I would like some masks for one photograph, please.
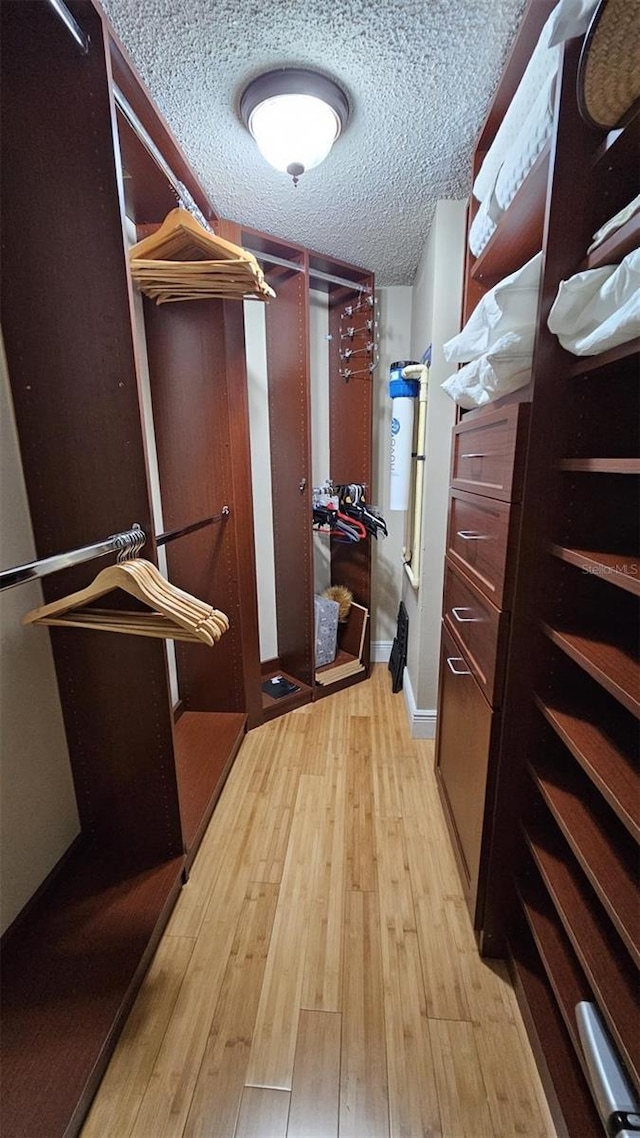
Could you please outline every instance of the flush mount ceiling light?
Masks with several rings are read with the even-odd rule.
[[[301,69],[284,69],[264,74],[250,83],[242,95],[240,106],[241,116],[266,160],[275,168],[292,176],[295,186],[304,172],[320,164],[326,157],[347,122],[349,108],[346,96],[335,82],[315,72]]]

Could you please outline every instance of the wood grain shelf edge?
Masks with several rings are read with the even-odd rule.
[[[636,1085],[640,1087],[640,1048],[635,1011],[637,991],[637,972],[626,952],[620,953],[618,937],[602,911],[576,862],[563,839],[549,833],[542,834],[535,823],[529,822],[523,828],[525,839],[567,935],[580,962],[614,1041]]]
[[[627,755],[601,727],[580,716],[577,712],[553,706],[551,702],[535,695],[534,699],[539,710],[623,823],[633,838],[640,843],[640,777],[634,765],[634,757]],[[635,813],[632,808],[634,802],[636,806]]]
[[[578,767],[572,772],[568,766],[558,772],[555,764],[538,760],[529,765],[530,773],[543,798],[580,865],[638,967],[640,967],[640,949],[638,941],[638,910],[634,856],[628,850],[615,848],[615,836],[606,825],[602,806],[599,812],[593,805],[596,793]]]

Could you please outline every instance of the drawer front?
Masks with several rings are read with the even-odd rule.
[[[452,562],[466,574],[475,586],[499,608],[509,608],[511,587],[511,571],[507,576],[507,567],[512,568],[513,557],[508,556],[513,552],[519,508],[500,501],[452,490],[450,502],[447,548],[447,553]]]
[[[488,770],[495,713],[489,707],[454,640],[443,625],[441,652],[436,770],[447,821],[454,847],[468,904],[473,918],[478,889]]]
[[[499,411],[484,412],[475,417],[466,417],[453,429],[451,483],[453,487],[506,501],[519,499],[522,483],[524,448],[522,444],[528,421],[529,404],[516,404]]]
[[[502,693],[508,614],[499,610],[453,568],[447,563],[445,567],[444,620],[450,631],[461,644],[470,667],[488,702],[495,707],[500,706]]]

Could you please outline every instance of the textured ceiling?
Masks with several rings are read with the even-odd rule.
[[[496,85],[525,0],[188,0],[103,0],[104,8],[220,215],[374,270],[379,284],[412,283],[438,198],[460,198],[469,194],[472,145]],[[352,109],[348,125],[324,164],[304,175],[298,187],[268,166],[238,117],[238,102],[245,84],[261,72],[281,66],[312,67],[334,77],[347,92]]]

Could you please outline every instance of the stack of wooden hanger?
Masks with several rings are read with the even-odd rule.
[[[32,611],[23,616],[23,624],[41,624],[83,628],[142,636],[188,641],[213,646],[229,628],[229,620],[225,614],[170,584],[152,563],[141,559],[135,559],[111,566],[101,571],[90,586]],[[119,611],[108,609],[90,608],[85,606],[118,588],[141,601],[153,611]]]
[[[170,212],[158,230],[132,247],[129,254],[132,275],[141,291],[159,304],[173,301],[210,298],[240,299],[253,297],[266,301],[276,295],[266,281],[260,265],[251,253],[209,232],[187,210],[176,208]]]

